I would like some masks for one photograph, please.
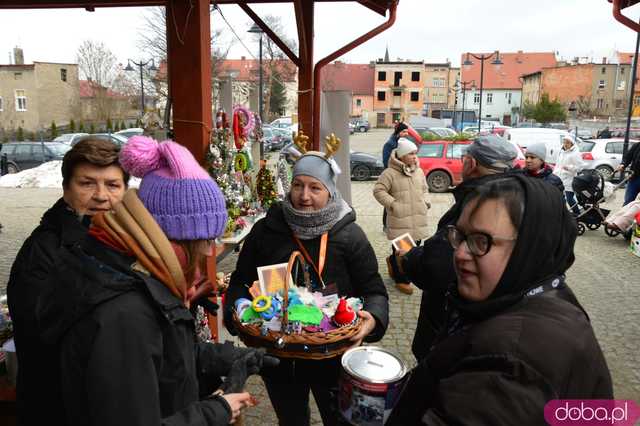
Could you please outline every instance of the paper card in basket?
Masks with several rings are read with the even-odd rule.
[[[292,282],[291,276],[288,272],[288,263],[280,263],[282,264],[277,264],[258,267],[257,271],[261,293],[262,295],[273,296],[279,292],[282,293],[285,287],[285,280],[290,286]]]

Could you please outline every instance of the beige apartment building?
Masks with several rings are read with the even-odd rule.
[[[412,116],[418,116],[423,114],[423,105],[425,101],[424,83],[425,75],[424,61],[392,61],[378,60],[375,64],[373,109],[374,107],[375,122],[370,123],[376,127],[389,127],[395,122],[401,120],[408,120]]]
[[[450,89],[453,85],[451,82],[450,63],[426,63],[424,73],[425,77],[424,82],[424,109],[428,116],[433,116],[433,112],[447,109],[449,105],[450,93]]]
[[[26,131],[32,132],[49,128],[53,120],[58,125],[68,124],[69,120],[79,115],[79,81],[77,64],[72,64],[37,62],[30,64],[20,64],[22,55],[15,55],[17,64],[0,65],[0,129],[12,133],[20,127]]]

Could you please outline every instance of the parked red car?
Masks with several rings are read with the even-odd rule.
[[[462,155],[465,147],[471,143],[471,140],[457,141],[449,141],[442,140],[436,141],[423,142],[419,147],[418,154],[419,163],[426,177],[430,192],[438,193],[445,192],[452,186],[458,185],[462,180]]]

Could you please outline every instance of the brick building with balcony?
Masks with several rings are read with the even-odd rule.
[[[395,61],[379,60],[375,62],[374,91],[373,105],[376,119],[371,124],[377,127],[389,127],[396,121],[409,119],[409,117],[423,115],[425,98],[424,89],[425,68],[424,61]]]

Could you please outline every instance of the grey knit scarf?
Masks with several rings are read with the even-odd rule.
[[[302,240],[309,240],[317,237],[330,230],[334,225],[351,211],[351,207],[342,199],[338,192],[331,198],[324,208],[314,211],[303,211],[295,209],[291,203],[289,196],[285,197],[282,203],[282,207],[285,220],[293,232],[295,236]]]

